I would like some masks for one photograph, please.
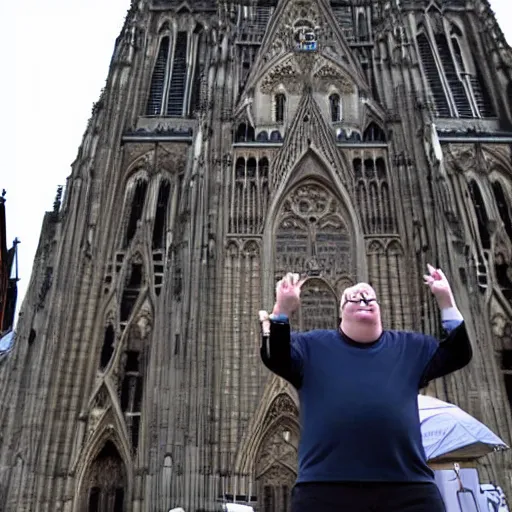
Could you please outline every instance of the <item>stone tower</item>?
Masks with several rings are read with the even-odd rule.
[[[295,475],[298,428],[296,395],[284,381],[270,375],[259,360],[257,311],[272,306],[275,281],[287,269],[307,274],[302,308],[293,322],[298,329],[337,326],[339,291],[358,280],[369,280],[379,293],[386,327],[439,333],[438,311],[420,279],[428,261],[443,267],[450,279],[476,348],[474,360],[466,370],[434,383],[427,392],[462,406],[511,443],[512,418],[512,56],[486,0],[141,0],[133,2],[115,49],[105,90],[94,108],[61,202],[45,217],[29,290],[23,305],[13,349],[0,365],[0,507],[9,512],[163,512],[180,505],[188,512],[214,511],[222,498],[250,501],[259,512],[286,512]],[[496,481],[512,496],[512,455],[492,454],[481,462],[481,478]]]

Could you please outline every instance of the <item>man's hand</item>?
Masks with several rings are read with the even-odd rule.
[[[442,270],[436,269],[429,264],[427,266],[430,275],[424,275],[424,281],[430,288],[432,293],[436,299],[440,309],[445,309],[453,307],[456,307],[455,301],[448,281]]]
[[[289,317],[300,307],[300,289],[305,280],[301,280],[299,274],[293,273],[288,273],[276,284],[276,302],[273,310],[273,314],[284,314]]]

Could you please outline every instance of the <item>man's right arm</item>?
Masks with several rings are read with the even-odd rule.
[[[290,325],[288,318],[284,315],[279,315],[275,318],[270,317],[270,326],[269,333],[262,333],[261,342],[260,353],[262,360],[266,367],[279,376],[291,383],[295,388],[299,389],[302,385],[303,371],[303,356],[298,337],[292,340]]]

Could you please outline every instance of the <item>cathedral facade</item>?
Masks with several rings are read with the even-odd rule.
[[[439,313],[421,278],[429,261],[446,271],[475,346],[473,362],[464,370],[432,384],[425,392],[460,405],[512,444],[512,55],[486,0],[134,0],[115,48],[106,87],[96,103],[62,198],[45,217],[28,292],[21,311],[13,350],[0,364],[0,509],[10,512],[164,512],[181,505],[187,512],[216,511],[223,500],[251,503],[258,512],[286,512],[295,477],[299,429],[297,396],[288,384],[271,374],[260,363],[258,310],[272,308],[276,280],[288,270],[306,275],[301,309],[293,320],[296,329],[336,328],[341,290],[357,281],[369,281],[378,292],[385,327],[440,334]],[[512,497],[512,455],[506,452],[488,456],[479,463],[481,480],[495,481]]]

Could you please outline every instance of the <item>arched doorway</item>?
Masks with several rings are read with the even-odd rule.
[[[290,512],[291,491],[296,479],[297,453],[299,434],[298,425],[286,418],[281,418],[274,423],[265,436],[257,456],[256,475],[258,494],[258,512]]]
[[[126,509],[126,485],[127,481],[125,467],[117,449],[112,441],[107,441],[102,449],[92,463],[86,478],[85,505],[82,510],[89,512],[124,512]]]

